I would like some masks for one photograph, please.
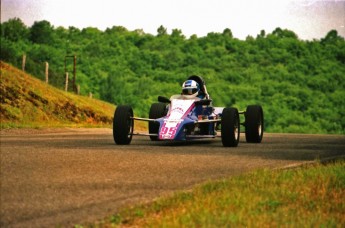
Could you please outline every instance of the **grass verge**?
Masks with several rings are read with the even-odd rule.
[[[215,182],[211,182],[198,186],[190,192],[180,192],[169,198],[160,199],[147,205],[136,206],[122,211],[100,222],[85,226],[100,227],[111,227],[115,226],[126,227],[204,227],[273,227],[345,227],[345,160],[326,165],[320,164],[288,170],[280,170],[274,171],[266,169]]]

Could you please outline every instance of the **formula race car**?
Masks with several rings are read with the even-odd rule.
[[[182,90],[182,94],[173,96],[169,98],[158,96],[158,103],[152,104],[149,114],[149,118],[144,118],[134,117],[132,108],[127,105],[121,105],[116,108],[113,121],[113,137],[116,144],[123,145],[130,144],[133,135],[140,135],[149,136],[152,141],[183,141],[218,137],[220,131],[220,135],[223,146],[228,147],[237,147],[240,137],[240,125],[245,126],[245,133],[246,141],[250,143],[259,143],[262,141],[264,128],[264,119],[262,106],[256,105],[249,105],[245,111],[239,111],[235,108],[213,107],[212,100],[209,95],[206,88],[205,82],[200,76],[192,75],[183,85]],[[134,133],[134,120],[147,121],[149,125],[148,134]],[[245,118],[244,123],[240,123],[239,115],[243,114]]]

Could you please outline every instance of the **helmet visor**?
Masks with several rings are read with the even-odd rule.
[[[190,95],[194,94],[198,92],[198,89],[196,88],[185,88],[182,90],[182,94],[185,95]]]

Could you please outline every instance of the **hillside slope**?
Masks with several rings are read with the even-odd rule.
[[[0,108],[1,128],[20,127],[50,127],[73,126],[81,127],[90,126],[99,127],[104,126],[106,127],[111,125],[115,106],[108,103],[86,97],[75,95],[55,88],[23,72],[4,62],[0,62],[1,69],[0,100]]]

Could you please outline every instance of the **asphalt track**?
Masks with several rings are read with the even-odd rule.
[[[340,157],[345,155],[345,136],[335,135],[266,134],[261,144],[251,144],[245,143],[243,134],[238,148],[223,148],[219,138],[212,140],[184,143],[151,142],[147,137],[135,137],[130,146],[119,146],[114,144],[111,129],[60,129],[58,130],[35,130],[1,131],[1,227],[36,227],[69,226],[96,221],[114,213],[122,207],[144,202],[148,202],[158,197],[168,195],[177,190],[187,190],[198,184],[206,181],[227,177],[263,167],[276,168],[288,166],[330,157]]]

